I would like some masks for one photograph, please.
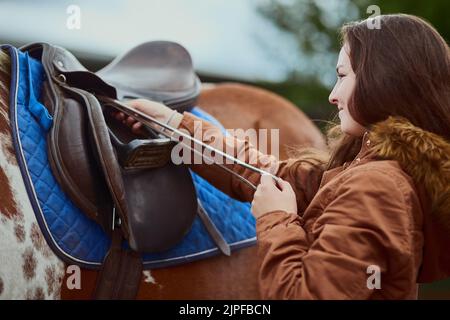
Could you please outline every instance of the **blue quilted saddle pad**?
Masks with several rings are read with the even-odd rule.
[[[10,114],[14,147],[26,189],[38,222],[48,243],[57,255],[66,262],[88,268],[99,268],[110,246],[110,240],[99,226],[76,207],[56,182],[48,162],[46,135],[52,124],[52,118],[40,100],[41,87],[46,77],[41,63],[15,48],[5,44],[2,49],[7,49],[12,59],[12,72]],[[250,211],[250,205],[233,199],[215,188],[202,178],[191,172],[198,197],[214,223],[233,251],[256,244],[255,221]],[[199,218],[197,216],[190,231],[179,244],[164,252],[142,254],[144,269],[166,267],[197,260],[221,254]],[[195,115],[212,122],[221,127],[219,122],[197,106],[192,111]]]

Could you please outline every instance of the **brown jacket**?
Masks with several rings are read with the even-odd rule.
[[[450,144],[442,138],[413,126],[404,119],[390,118],[373,127],[364,137],[360,152],[352,162],[323,173],[322,167],[293,159],[280,162],[273,157],[261,154],[247,142],[235,149],[235,156],[244,153],[259,156],[261,160],[257,166],[290,182],[296,194],[299,213],[272,212],[257,219],[258,256],[260,264],[259,282],[262,298],[273,299],[417,299],[417,283],[436,281],[450,276]],[[235,177],[213,165],[192,165],[193,170],[234,198],[245,201],[252,201],[254,191]],[[226,165],[233,170],[258,185],[259,175],[238,165]],[[202,121],[191,114],[185,112],[179,127],[194,134],[194,121]],[[373,289],[373,271],[368,266],[379,267],[381,289]],[[202,140],[215,147],[236,139],[228,136],[223,142],[206,138]],[[206,122],[202,122],[202,131],[219,130]]]

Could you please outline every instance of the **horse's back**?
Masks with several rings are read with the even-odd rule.
[[[168,268],[155,269],[150,271],[144,271],[137,298],[141,300],[155,300],[159,299],[172,300],[199,300],[210,299],[221,300],[244,299],[259,299],[257,280],[258,267],[256,259],[256,246],[235,251],[228,257],[222,255],[199,261]],[[69,275],[64,279],[61,294],[62,299],[91,299],[95,288],[98,272],[84,269],[81,272],[81,289],[68,289],[66,285]]]
[[[207,112],[219,120],[225,128],[230,129],[279,129],[280,153],[280,158],[285,159],[288,155],[288,148],[314,147],[322,150],[326,149],[325,141],[324,137],[320,131],[304,113],[292,103],[284,98],[274,93],[264,89],[249,85],[234,83],[223,83],[215,85],[205,86],[198,100],[198,105]]]

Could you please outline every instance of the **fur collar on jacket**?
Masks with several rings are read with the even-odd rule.
[[[391,117],[386,120],[374,125],[369,136],[372,143],[372,147],[380,157],[398,161],[401,166],[414,180],[419,185],[423,185],[427,191],[431,201],[431,209],[436,218],[450,230],[450,143],[440,136],[422,129],[413,125],[407,119],[396,117]]]

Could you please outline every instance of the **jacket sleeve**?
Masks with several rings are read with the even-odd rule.
[[[265,299],[367,299],[375,292],[367,284],[372,273],[368,273],[369,266],[376,266],[381,272],[381,288],[389,265],[401,265],[401,270],[389,270],[389,274],[403,274],[414,279],[414,271],[408,268],[411,250],[407,244],[410,227],[410,219],[405,211],[404,196],[399,187],[391,177],[382,172],[360,170],[344,177],[336,189],[330,204],[324,210],[322,215],[310,226],[301,219],[298,215],[281,212],[270,213],[257,219],[258,259],[261,264],[259,278],[261,295]],[[308,225],[308,232],[303,228]]]
[[[248,139],[242,140],[236,138],[230,135],[224,135],[220,129],[212,124],[197,117],[188,112],[184,112],[183,116],[179,125],[179,129],[184,131],[196,138],[211,146],[227,153],[270,173],[274,174],[291,183],[296,194],[299,211],[305,208],[318,190],[323,171],[322,166],[310,161],[302,161],[294,159],[290,159],[285,161],[280,161],[272,155],[267,155],[260,152],[250,143]],[[253,201],[254,190],[235,176],[214,165],[203,162],[195,165],[195,159],[199,160],[199,156],[190,152],[191,169],[219,189],[234,198],[243,201]],[[260,174],[245,168],[241,165],[229,163],[223,160],[225,166],[230,170],[242,176],[257,186],[260,180]],[[203,153],[206,150],[200,149]]]

